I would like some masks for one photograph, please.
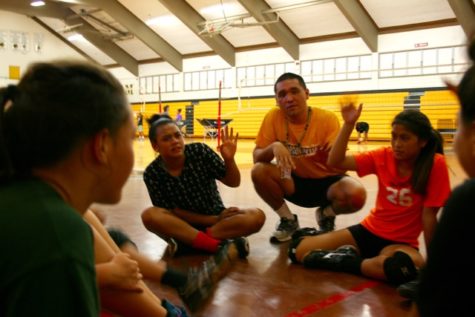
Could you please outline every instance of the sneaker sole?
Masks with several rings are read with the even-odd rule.
[[[285,237],[287,238],[282,238],[280,239],[274,236],[273,236],[271,237],[270,238],[270,242],[274,244],[277,244],[289,241],[291,240],[291,236]]]

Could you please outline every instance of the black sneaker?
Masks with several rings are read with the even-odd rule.
[[[359,256],[356,250],[353,246],[348,245],[348,246],[345,245],[333,251],[327,250],[314,250],[309,253],[303,260],[304,266],[310,268],[323,269],[335,271],[341,271],[348,272],[348,264],[359,258]]]
[[[314,236],[319,235],[326,232],[317,229],[313,227],[303,227],[305,228],[300,228],[298,229],[292,234],[291,239],[293,240],[298,239],[302,237],[309,236]]]
[[[243,237],[239,237],[232,239],[224,240],[221,244],[220,248],[218,251],[217,256],[221,255],[222,257],[226,256],[229,260],[233,261],[237,258],[245,259],[249,254],[249,244],[247,238]]]
[[[280,221],[277,226],[275,231],[274,231],[270,240],[271,243],[278,243],[288,241],[291,239],[292,235],[299,227],[298,219],[297,215],[293,214],[294,218],[293,220],[285,218],[280,218]]]
[[[324,214],[324,211],[326,207],[324,208],[320,207],[318,208],[317,208],[315,213],[316,215],[316,219],[320,229],[320,231],[325,232],[327,232],[334,231],[335,227],[335,216],[328,216]]]
[[[413,301],[416,300],[419,289],[419,279],[416,279],[411,281],[404,283],[397,287],[397,290],[400,296]]]

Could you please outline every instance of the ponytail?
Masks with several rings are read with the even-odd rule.
[[[412,176],[411,182],[414,189],[417,193],[424,194],[426,193],[426,189],[432,169],[434,160],[435,153],[444,154],[443,147],[443,139],[439,132],[431,127],[431,132],[427,141],[426,145],[422,148],[418,158],[417,158]]]
[[[432,168],[435,154],[438,153],[443,154],[443,139],[438,131],[434,130],[427,116],[421,112],[416,110],[404,110],[397,115],[393,121],[392,125],[397,124],[401,124],[417,136],[421,140],[425,140],[426,144],[422,149],[415,163],[411,179],[411,184],[415,192],[424,195]]]

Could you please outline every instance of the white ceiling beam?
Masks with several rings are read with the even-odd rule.
[[[364,8],[358,0],[333,0],[335,4],[345,16],[350,23],[372,52],[378,52],[378,29],[376,25],[372,19]]]
[[[231,66],[235,66],[235,49],[221,34],[217,34],[212,37],[203,36],[199,35],[201,30],[200,25],[204,24],[206,21],[199,13],[184,0],[160,0],[161,3],[174,15],[179,19],[192,31],[201,38],[201,40],[207,44],[212,50],[222,58]]]
[[[299,49],[299,39],[290,29],[285,23],[280,20],[275,23],[262,24],[262,26],[294,60],[300,60]],[[239,0],[242,6],[259,22],[266,22],[276,20],[278,17],[276,13],[265,13],[272,9],[264,0]]]
[[[61,19],[68,25],[77,25],[79,20],[84,25],[74,30],[80,34],[95,46],[134,75],[138,77],[138,63],[134,58],[113,42],[104,38],[97,29],[93,27],[86,21],[80,18],[66,3],[50,2],[47,6],[35,7],[30,7],[30,1],[22,0],[2,0],[0,3],[0,9],[25,15],[32,17],[47,17]],[[66,39],[50,28],[46,28],[50,32],[54,32],[53,34],[67,43]]]
[[[84,2],[88,2],[90,6],[102,9],[106,12],[116,21],[126,28],[129,32],[133,34],[162,58],[179,71],[183,71],[183,56],[172,46],[161,37],[141,20],[133,14],[119,2],[115,0],[83,0]]]

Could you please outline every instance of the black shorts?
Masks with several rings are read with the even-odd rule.
[[[389,245],[399,244],[403,244],[407,245],[407,243],[403,243],[389,240],[382,238],[372,233],[361,224],[357,224],[347,228],[351,233],[354,239],[362,257],[365,258],[372,258],[380,254],[382,249]]]
[[[366,122],[357,122],[356,127],[357,128],[355,128],[357,132],[361,133],[368,132],[369,130],[369,124]]]
[[[327,197],[327,193],[330,186],[338,181],[348,175],[336,175],[323,178],[302,178],[292,173],[292,177],[295,185],[295,191],[293,195],[283,197],[287,200],[299,206],[308,208],[315,207],[325,207],[331,204]]]
[[[129,236],[127,236],[124,232],[119,229],[113,228],[111,228],[107,229],[107,230],[112,239],[120,249],[125,243],[130,243],[136,248],[137,248],[136,244],[131,240]]]

